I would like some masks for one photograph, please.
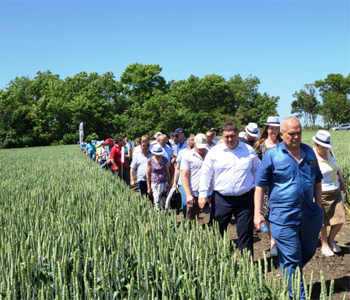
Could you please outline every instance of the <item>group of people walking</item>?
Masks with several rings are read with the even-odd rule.
[[[268,117],[261,134],[256,123],[249,123],[245,128],[245,132],[239,133],[236,123],[227,123],[221,128],[222,140],[217,139],[215,129],[186,138],[183,130],[178,128],[170,134],[170,139],[159,131],[155,136],[155,141],[151,142],[148,135],[143,136],[132,145],[129,140],[118,137],[101,142],[96,151],[101,165],[107,169],[110,164],[113,172],[131,186],[135,186],[134,177],[137,173],[137,184],[142,195],[152,196],[156,209],[162,210],[171,187],[179,188],[182,197],[183,215],[188,220],[194,220],[202,209],[210,213],[210,222],[217,221],[222,235],[227,228],[233,214],[236,220],[239,250],[247,249],[253,254],[253,228],[260,230],[263,223],[269,228],[270,240],[270,256],[278,256],[281,269],[290,277],[289,293],[292,298],[291,277],[299,266],[300,270],[312,258],[316,251],[319,234],[322,244],[322,255],[329,256],[342,250],[334,240],[345,220],[345,213],[342,193],[345,189],[345,183],[336,163],[329,132],[320,129],[313,138],[314,144],[313,148],[301,142],[302,133],[300,121],[294,117],[285,118],[280,122],[278,117]],[[123,146],[132,163],[121,162]],[[303,281],[301,281],[300,299],[305,299]],[[82,150],[89,154],[88,145],[82,146]],[[327,237],[327,225],[331,228]],[[100,146],[105,150],[99,151]]]

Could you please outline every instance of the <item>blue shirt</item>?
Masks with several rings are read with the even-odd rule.
[[[162,156],[166,157],[168,159],[169,165],[170,167],[171,160],[173,156],[173,152],[172,151],[168,145],[164,145],[166,146],[162,148],[165,150]]]
[[[95,153],[96,149],[95,150],[95,145],[93,144],[88,143],[86,147],[88,154],[91,155]]]
[[[302,157],[299,164],[289,152],[282,141],[281,143],[267,151],[264,156],[260,165],[259,173],[255,181],[255,185],[260,186],[268,186],[269,204],[269,211],[268,218],[270,222],[280,225],[301,225],[314,217],[315,211],[320,208],[313,202],[314,194],[314,185],[322,181],[322,175],[316,158],[312,148],[305,144],[301,144]]]
[[[177,154],[182,150],[187,148],[187,144],[188,142],[187,137],[183,142],[183,143],[178,142],[177,148],[176,151],[177,151],[176,154]]]
[[[188,151],[185,147],[185,149],[182,149],[178,154],[177,159],[176,157],[176,162],[181,164],[181,162],[183,155]],[[178,182],[177,184],[179,185],[182,185],[181,172],[181,170],[179,175]]]
[[[206,147],[206,148],[208,151],[216,145],[217,144],[213,141],[211,146],[209,147],[208,143]]]
[[[171,150],[174,151],[172,152],[176,154],[177,152],[177,143],[176,145],[174,141],[170,139],[169,141],[171,145]]]
[[[126,148],[128,148],[132,150],[133,148],[133,146],[131,142],[129,141],[127,142],[126,143]]]
[[[105,151],[109,160],[110,157],[110,151],[109,146],[106,146],[105,149]]]

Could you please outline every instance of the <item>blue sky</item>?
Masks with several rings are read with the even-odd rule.
[[[118,81],[127,66],[136,62],[144,64],[159,64],[163,69],[161,74],[167,81],[186,79],[192,74],[199,77],[214,73],[227,78],[239,73],[244,79],[251,74],[260,78],[259,92],[266,92],[272,96],[280,96],[278,111],[282,118],[290,115],[292,94],[303,88],[304,84],[327,78],[328,73],[340,73],[346,76],[350,73],[350,1],[276,1],[102,1],[0,1],[1,16],[0,21],[1,36],[0,59],[0,88],[5,88],[6,84],[17,76],[35,76],[37,71],[51,70],[63,79],[82,71],[104,73],[111,70]]]

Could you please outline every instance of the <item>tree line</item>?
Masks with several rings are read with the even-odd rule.
[[[329,74],[325,80],[318,80],[311,84],[306,84],[299,92],[295,92],[292,96],[296,99],[292,103],[291,113],[295,113],[299,117],[304,119],[306,127],[315,127],[315,123],[318,116],[321,116],[326,128],[330,128],[331,126],[350,122],[350,74],[346,77],[340,74]],[[318,100],[318,93],[321,98],[322,102]]]
[[[260,80],[254,76],[243,78],[238,74],[227,80],[221,76],[213,74],[201,78],[191,75],[188,79],[168,82],[160,75],[162,69],[158,64],[144,65],[137,63],[127,66],[118,82],[111,71],[103,74],[81,72],[64,80],[49,71],[39,72],[33,79],[28,77],[17,77],[0,91],[0,148],[8,148],[45,145],[56,143],[65,144],[78,142],[78,130],[80,122],[84,122],[84,132],[87,139],[102,139],[119,134],[133,139],[145,134],[153,134],[157,131],[168,133],[179,127],[183,128],[186,134],[206,131],[212,127],[219,128],[228,121],[234,121],[241,127],[249,122],[256,122],[262,127],[269,115],[277,115],[276,109],[279,98],[258,91]]]

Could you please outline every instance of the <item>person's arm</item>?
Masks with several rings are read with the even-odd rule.
[[[315,183],[314,188],[314,192],[315,202],[321,209],[322,207],[322,184],[320,181],[319,183]]]
[[[190,171],[188,170],[181,170],[182,184],[182,186],[185,192],[186,198],[187,203],[192,204],[194,203],[194,198],[191,193],[189,183],[189,175]]]
[[[168,190],[170,190],[172,181],[171,180],[171,176],[169,167],[169,163],[167,161],[166,166],[166,171],[168,175],[168,179],[169,183]]]
[[[119,171],[119,169],[117,165],[114,160],[114,159],[111,158],[110,160],[112,164],[115,168],[115,171]]]
[[[201,174],[200,178],[198,203],[199,207],[203,210],[205,205],[208,203],[210,206],[210,200],[208,197],[208,192],[210,185],[214,172],[213,159],[212,161],[211,154],[214,153],[209,151],[207,155],[204,160],[201,171]]]
[[[256,186],[255,192],[254,195],[254,224],[257,230],[261,230],[260,229],[261,222],[264,222],[266,226],[266,221],[261,212],[262,203],[266,188],[265,186]]]
[[[147,165],[146,179],[147,185],[147,192],[150,196],[152,194],[151,185],[151,166],[149,165]]]
[[[340,190],[344,192],[345,192],[345,182],[342,175],[338,169],[337,174],[339,179],[340,185]]]
[[[179,179],[180,169],[180,163],[176,163],[175,166],[174,178],[173,187],[176,188],[178,179]]]
[[[134,168],[130,168],[130,185],[132,188],[135,184],[134,179],[135,174],[135,170]]]
[[[128,159],[131,159],[131,152],[130,148],[127,148],[128,150],[126,155],[124,156]]]

